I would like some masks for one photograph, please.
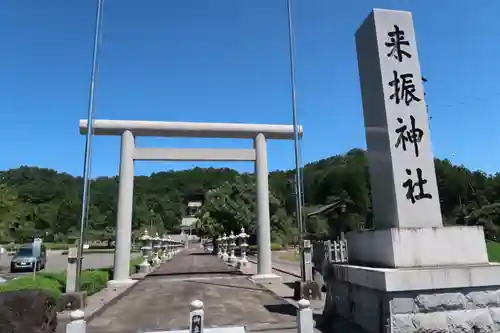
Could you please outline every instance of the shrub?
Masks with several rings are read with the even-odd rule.
[[[57,297],[60,295],[64,288],[64,287],[58,280],[48,277],[41,275],[37,275],[34,280],[32,276],[25,276],[11,280],[7,282],[0,285],[0,293],[5,292],[25,290],[34,290],[32,289],[40,290],[52,296]]]
[[[36,279],[33,280],[32,276],[25,276],[12,280],[0,285],[0,292],[12,291],[30,289],[40,289],[56,296],[65,291],[66,283],[66,272],[58,272],[50,273],[42,272],[37,274]],[[92,269],[88,270],[83,270],[80,279],[80,291],[85,291],[88,295],[92,295],[106,287],[109,277],[108,269]]]
[[[84,270],[81,275],[80,282],[80,291],[86,291],[87,295],[92,295],[96,293],[105,288],[107,283],[109,279],[109,274],[108,269],[94,269],[90,270]]]
[[[63,292],[65,292],[66,284],[66,272],[41,272],[36,275],[35,280],[31,275],[18,278],[11,280],[0,285],[0,293],[4,292],[31,289],[38,289],[57,297]],[[80,291],[85,291],[88,295],[92,295],[105,288],[110,278],[110,268],[103,268],[101,269],[93,269],[83,270],[80,277]]]
[[[282,245],[279,243],[271,243],[271,250],[273,251],[277,251],[282,250]]]
[[[70,247],[75,245],[72,244],[58,243],[44,243],[47,249],[54,250],[66,250]]]
[[[143,258],[139,256],[140,257],[135,258],[130,261],[130,275],[137,273],[137,266],[142,262]]]
[[[59,307],[57,298],[39,290],[18,290],[14,291],[6,292],[0,294],[0,332],[19,333],[48,333],[55,332],[57,325],[57,312]]]
[[[282,245],[278,243],[271,243],[271,251],[278,251],[283,249]],[[252,253],[257,253],[258,251],[258,245],[250,245],[248,249],[249,252]]]
[[[90,244],[89,247],[89,249],[100,250],[108,249],[109,250],[113,250],[114,248],[114,246],[109,246],[106,244]]]
[[[58,243],[42,243],[45,245],[46,249],[53,250],[66,250],[70,247],[75,245],[74,244]],[[11,243],[9,244],[4,244],[0,246],[4,247],[7,250],[15,250],[19,248],[22,244],[17,244]]]
[[[110,253],[114,253],[114,249],[84,249],[83,252],[83,254],[101,254]],[[69,251],[70,250],[63,250],[61,253],[61,255],[68,255]]]
[[[37,274],[38,276],[43,277],[54,280],[60,283],[60,285],[64,287],[65,289],[66,281],[66,274],[63,270],[63,272],[41,272]]]

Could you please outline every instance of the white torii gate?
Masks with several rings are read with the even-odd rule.
[[[287,125],[216,123],[174,122],[119,120],[94,120],[93,127],[94,135],[110,135],[121,136],[121,146],[119,180],[114,271],[113,280],[109,281],[110,285],[127,285],[135,282],[129,276],[131,245],[131,235],[133,202],[134,160],[153,161],[251,161],[255,162],[257,210],[258,272],[251,279],[262,284],[280,278],[272,273],[268,175],[267,152],[267,139],[283,139],[290,140],[294,138],[294,126]],[[245,139],[254,139],[254,149],[222,149],[162,148],[136,148],[135,143],[136,136],[175,137],[230,138]],[[88,127],[87,120],[80,120],[80,134],[86,134]],[[300,125],[297,132],[302,136],[302,129]]]

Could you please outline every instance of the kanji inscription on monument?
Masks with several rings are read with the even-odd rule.
[[[442,226],[439,198],[429,131],[427,110],[425,101],[412,16],[409,12],[374,9],[358,30],[356,34],[356,41],[368,153],[375,222],[375,228],[387,228],[391,227],[406,228],[431,227]]]

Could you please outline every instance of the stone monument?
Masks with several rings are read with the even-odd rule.
[[[427,114],[412,16],[410,12],[374,9],[369,15],[356,33],[356,43],[363,104],[374,215],[374,230],[347,233],[349,264],[333,264],[333,275],[327,281],[328,294],[325,312],[346,318],[364,332],[495,332],[500,330],[500,265],[489,263],[482,226],[457,226],[443,227]]]

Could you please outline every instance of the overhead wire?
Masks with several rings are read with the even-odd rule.
[[[296,173],[295,178],[295,185],[296,217],[299,233],[299,242],[300,256],[301,278],[304,282],[306,277],[305,270],[303,242],[304,241],[305,227],[303,221],[303,214],[302,209],[303,205],[302,190],[303,183],[302,183],[301,160],[301,152],[300,137],[297,113],[295,78],[295,58],[294,54],[295,50],[295,41],[293,29],[292,8],[291,0],[287,0],[288,41],[289,52],[290,77],[292,112],[292,117],[294,132],[294,149]]]
[[[87,132],[86,139],[83,176],[84,180],[82,198],[82,209],[80,225],[80,231],[77,258],[77,270],[75,278],[75,285],[76,291],[79,291],[83,257],[83,253],[85,238],[85,232],[88,224],[89,198],[91,170],[92,148],[93,128],[95,105],[95,85],[98,66],[98,53],[101,40],[101,29],[103,22],[103,6],[104,0],[97,0],[96,16],[94,38],[92,58],[92,66],[90,78],[88,104],[87,127]]]

